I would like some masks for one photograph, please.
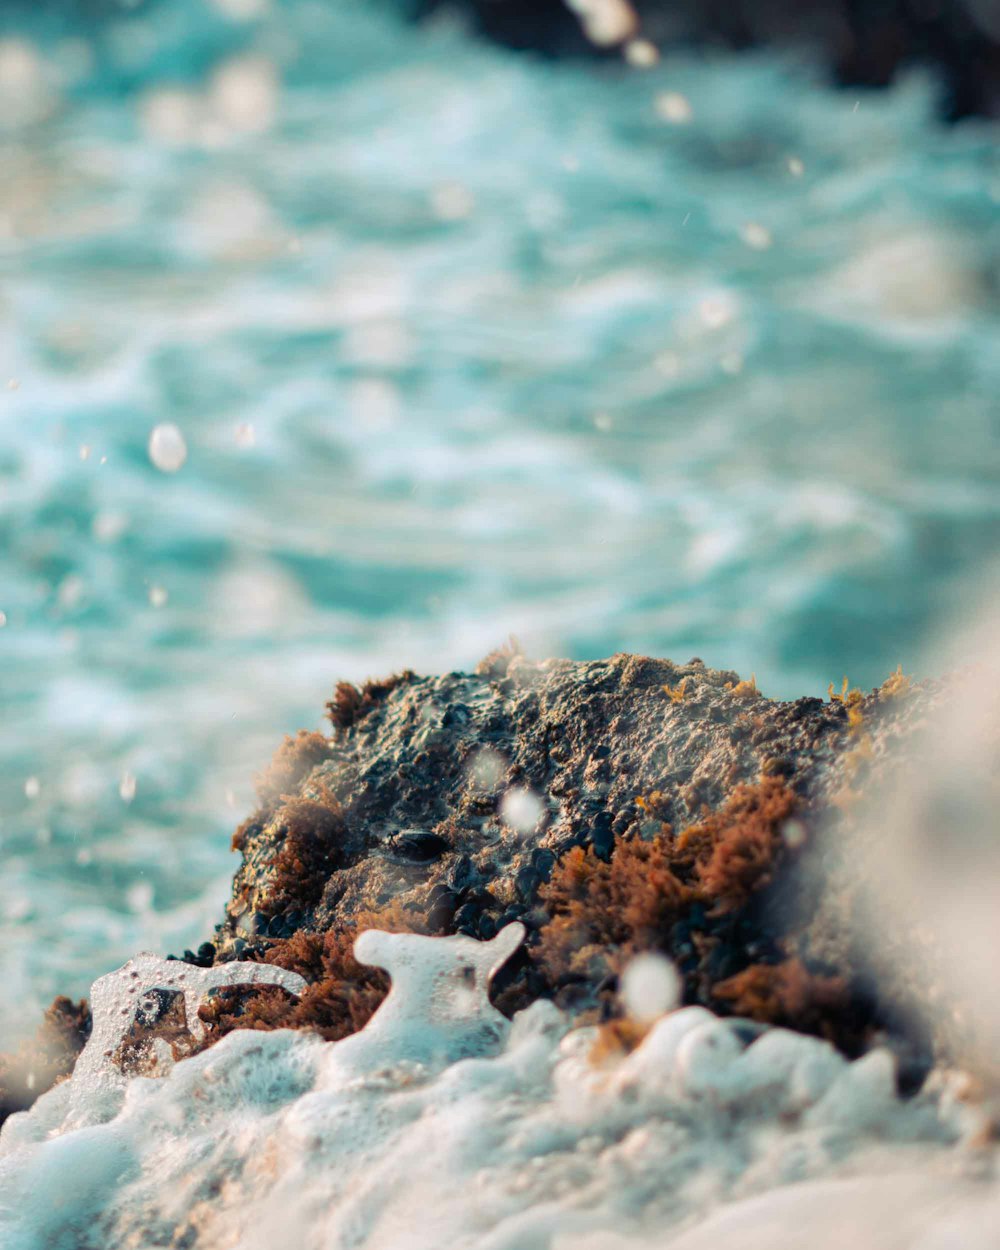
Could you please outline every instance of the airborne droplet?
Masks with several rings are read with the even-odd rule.
[[[161,423],[152,430],[148,446],[149,457],[154,466],[164,472],[171,473],[180,469],[187,459],[187,447],[183,434],[174,423]]]
[[[624,970],[621,980],[621,995],[626,1011],[632,1019],[642,1022],[654,1020],[677,1005],[680,994],[680,980],[674,965],[664,957],[654,953],[645,953],[633,958]]]

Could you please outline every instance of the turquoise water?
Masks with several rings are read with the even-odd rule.
[[[934,120],[934,83],[910,78],[888,94],[832,93],[804,68],[768,57],[671,60],[647,71],[544,64],[474,44],[453,27],[408,28],[386,11],[342,3],[186,5],[165,0],[95,27],[25,18],[0,46],[0,688],[0,1006],[0,1042],[25,1030],[53,992],[76,991],[141,947],[173,951],[207,936],[234,866],[227,835],[251,804],[251,776],[284,731],[317,723],[334,680],[394,670],[467,667],[513,631],[530,653],[590,657],[628,648],[754,672],[769,695],[820,694],[832,678],[872,686],[894,668],[933,670],[942,630],[994,581],[998,533],[1000,177],[995,130],[980,122],[945,129]],[[148,436],[163,421],[183,431],[188,459],[172,474],[150,463]]]

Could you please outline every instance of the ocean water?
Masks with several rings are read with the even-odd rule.
[[[916,75],[885,93],[832,92],[809,65],[770,56],[668,58],[650,70],[545,63],[472,43],[455,25],[406,26],[387,5],[160,0],[85,21],[73,8],[3,9],[0,68],[0,1044],[27,1033],[54,992],[77,993],[142,947],[166,953],[209,936],[234,866],[228,834],[251,806],[251,776],[286,730],[317,725],[334,681],[400,669],[467,667],[513,632],[529,652],[589,657],[630,649],[741,669],[771,695],[821,694],[831,679],[872,686],[897,665],[927,673],[939,662],[941,636],[995,578],[1000,367],[1000,178],[995,127],[935,121],[935,83]],[[166,423],[181,431],[187,458],[169,473],[149,457],[150,432]]]

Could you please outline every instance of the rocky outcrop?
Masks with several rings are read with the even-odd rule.
[[[356,934],[366,926],[488,938],[513,920],[529,930],[525,948],[497,980],[496,1001],[509,1012],[541,995],[621,1033],[616,980],[631,955],[649,949],[668,955],[682,973],[684,1000],[766,1023],[780,1023],[828,1037],[849,1053],[860,1053],[874,1037],[892,1036],[908,1073],[917,1078],[931,1059],[930,1044],[902,1001],[873,987],[857,935],[843,921],[843,899],[851,892],[850,856],[842,853],[836,825],[935,707],[941,687],[895,675],[868,696],[844,687],[830,698],[775,702],[734,673],[626,654],[595,662],[532,661],[507,650],[488,658],[475,673],[421,678],[409,672],[359,689],[342,682],[329,706],[333,736],[306,733],[287,739],[258,783],[260,806],[233,839],[243,858],[216,941],[191,960],[264,959],[304,974],[312,984],[297,1004],[270,990],[251,1001],[222,997],[210,1012],[210,1037],[237,1027],[303,1026],[337,1038],[362,1024],[386,992],[383,976],[355,964],[349,952]]]

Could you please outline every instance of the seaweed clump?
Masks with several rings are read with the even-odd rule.
[[[356,724],[381,702],[399,685],[413,679],[414,673],[409,669],[384,679],[366,681],[360,689],[351,682],[341,681],[336,685],[333,697],[326,705],[327,714],[335,729],[346,730]]]
[[[360,964],[353,956],[353,945],[360,932],[373,928],[397,932],[434,932],[422,914],[418,911],[391,904],[380,911],[359,915],[351,925],[336,927],[319,934],[300,930],[288,938],[275,940],[263,954],[263,962],[296,972],[311,982],[297,1001],[277,987],[251,990],[239,986],[221,990],[198,1011],[207,1033],[200,1049],[209,1047],[235,1029],[271,1030],[287,1028],[311,1031],[327,1041],[337,1041],[363,1028],[386,997],[390,984],[388,975],[380,969]]]
[[[732,1012],[771,1025],[796,1028],[834,1041],[841,1040],[842,1030],[834,1027],[848,1007],[849,987],[845,977],[823,975],[809,971],[801,959],[794,957],[776,965],[756,964],[714,986],[714,994],[717,1000],[727,1004]]]
[[[279,801],[282,797],[298,789],[314,767],[328,759],[332,754],[330,744],[324,735],[314,731],[300,730],[295,736],[287,735],[276,751],[268,767],[256,777],[256,789],[259,802],[266,807]]]
[[[340,843],[346,827],[341,807],[329,792],[324,792],[321,799],[295,797],[288,800],[275,814],[274,827],[281,844],[270,863],[272,871],[267,888],[260,900],[260,908],[267,915],[276,915],[287,909],[308,906],[318,901],[329,878],[340,862]]]
[[[270,918],[287,913],[294,917],[318,901],[331,874],[342,865],[346,822],[341,804],[322,778],[313,780],[314,770],[332,756],[331,744],[321,733],[302,730],[294,736],[286,736],[267,767],[255,778],[259,808],[237,828],[232,839],[232,849],[246,854],[249,846],[267,829],[275,844],[266,861],[268,869],[267,884],[256,903],[261,915]]]
[[[42,1023],[33,1039],[23,1043],[15,1054],[0,1055],[0,1125],[13,1113],[28,1109],[40,1095],[71,1074],[77,1058],[83,1049],[91,1031],[91,1013],[86,999],[75,1002],[64,996],[58,996],[45,1012]]]
[[[558,861],[540,897],[549,918],[540,927],[521,985],[508,989],[507,1005],[520,1006],[519,995],[545,987],[557,1000],[571,1006],[586,998],[595,985],[600,1015],[614,1019],[620,1011],[613,992],[624,966],[639,952],[656,951],[674,960],[683,978],[685,1000],[772,1024],[777,1020],[804,1031],[826,1034],[839,1032],[823,1011],[842,1004],[847,989],[841,981],[811,971],[797,958],[789,959],[787,917],[780,916],[780,899],[772,886],[785,863],[799,851],[799,843],[782,835],[798,804],[797,797],[781,776],[765,776],[756,784],[739,784],[723,806],[677,834],[664,824],[651,840],[618,839],[607,862],[590,848],[574,847]],[[651,796],[646,810],[655,810],[655,796]]]

